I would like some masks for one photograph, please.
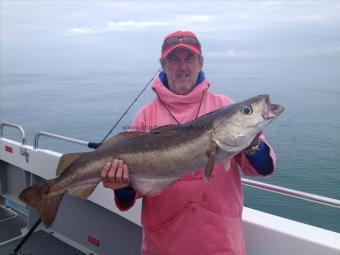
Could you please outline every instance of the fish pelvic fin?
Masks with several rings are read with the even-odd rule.
[[[224,163],[224,168],[225,172],[228,172],[230,168],[231,163],[229,158],[228,160],[225,160]]]
[[[135,190],[141,194],[151,196],[155,196],[159,194],[178,179],[177,177],[171,178],[172,177],[159,179],[151,178],[145,178],[133,176],[130,176],[131,181],[131,185],[133,188]]]
[[[218,146],[217,145],[214,141],[211,145],[207,152],[208,159],[207,163],[205,167],[204,173],[203,177],[204,176],[205,181],[208,181],[212,173],[214,168],[216,155]]]
[[[44,183],[34,185],[23,190],[19,196],[20,200],[36,208],[39,214],[41,219],[46,227],[49,228],[52,224],[55,218],[60,204],[64,194],[60,194],[48,197],[49,196],[45,196],[49,193],[49,182],[42,182]]]
[[[82,156],[88,153],[84,152],[80,152],[82,153],[70,153],[62,155],[59,161],[58,166],[56,171],[56,175],[58,176],[64,172],[70,165]]]

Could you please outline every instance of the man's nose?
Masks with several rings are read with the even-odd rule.
[[[185,60],[181,60],[180,59],[179,64],[178,66],[180,70],[185,70],[187,68],[187,64],[186,64]]]

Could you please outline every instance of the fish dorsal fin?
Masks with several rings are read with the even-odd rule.
[[[127,131],[125,132],[121,132],[114,136],[109,139],[98,148],[102,148],[107,147],[117,142],[128,138],[135,137],[145,134],[145,132],[139,131]]]
[[[159,133],[167,131],[173,129],[175,127],[177,127],[177,125],[173,124],[169,124],[167,125],[161,126],[151,130],[150,132],[153,133]]]
[[[62,155],[62,157],[60,158],[56,172],[57,177],[58,176],[64,172],[70,165],[80,157],[86,153],[82,152],[80,153],[70,153]]]

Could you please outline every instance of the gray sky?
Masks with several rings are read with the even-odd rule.
[[[58,66],[67,68],[109,66],[126,63],[143,64],[157,64],[163,37],[168,33],[178,30],[191,30],[197,34],[203,46],[203,53],[206,59],[238,60],[271,58],[340,58],[340,1],[183,1],[179,2],[171,1],[85,1],[17,1],[1,0],[0,12],[1,32],[1,68],[5,70],[38,69]]]

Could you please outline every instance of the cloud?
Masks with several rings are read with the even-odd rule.
[[[326,47],[320,48],[322,47],[316,48],[307,49],[303,52],[305,56],[328,56],[326,57],[335,56],[340,56],[340,45],[332,47]]]
[[[317,46],[306,48],[286,49],[270,51],[268,50],[264,52],[254,51],[249,51],[235,50],[231,49],[223,51],[212,51],[205,53],[205,56],[215,59],[222,60],[239,60],[262,59],[285,58],[289,57],[290,58],[318,57],[336,57],[340,56],[340,45],[338,45],[333,47]]]
[[[210,20],[209,16],[207,15],[183,15],[178,17],[173,20],[169,20],[169,22],[174,23],[180,23],[189,24],[199,22],[209,22]]]
[[[150,27],[154,27],[167,25],[166,24],[165,22],[155,21],[139,21],[129,20],[127,21],[110,22],[106,25],[111,29],[119,29],[117,30],[124,29],[128,29],[126,30],[132,29],[136,29]]]
[[[82,59],[86,56],[91,56],[102,61],[110,56],[123,59],[132,55],[134,59],[141,58],[151,62],[157,56],[164,35],[177,30],[190,30],[196,33],[201,41],[205,57],[216,59],[255,59],[305,57],[339,57],[340,27],[340,5],[338,1],[203,1],[196,2],[190,1],[160,1],[156,3],[152,1],[57,1],[17,1],[3,1],[0,9],[1,23],[0,39],[1,61],[7,62],[12,59],[27,59],[27,64],[32,58],[43,59],[43,52],[48,62],[53,56],[56,60],[61,55],[68,56],[73,59]]]
[[[207,51],[206,56],[216,59],[230,59],[228,60],[236,59],[234,60],[241,59],[252,59],[261,57],[265,57],[260,55],[253,52],[248,51],[244,51],[226,50],[228,51],[212,52],[208,52]]]
[[[71,28],[70,31],[77,34],[87,34],[104,33],[118,31],[126,31],[130,30],[147,28],[162,27],[167,25],[167,23],[166,22],[156,21],[140,21],[130,20],[127,20],[123,21],[112,21],[107,23],[102,26],[97,26],[78,28]]]
[[[168,27],[176,25],[179,27],[191,26],[192,24],[203,23],[209,22],[209,17],[205,15],[182,15],[184,16],[179,16],[172,19],[165,20],[159,21],[161,20],[124,20],[110,21],[105,24],[97,26],[81,27],[75,27],[70,29],[69,31],[78,34],[89,34],[104,33],[108,33],[118,31],[126,31],[144,29],[151,29],[159,27]]]

